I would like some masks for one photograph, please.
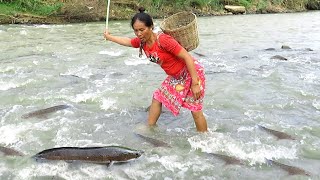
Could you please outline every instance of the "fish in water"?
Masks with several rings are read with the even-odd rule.
[[[61,177],[58,175],[50,175],[52,176],[48,175],[43,175],[45,176],[32,176],[31,179],[34,180],[67,180],[65,178]]]
[[[264,50],[268,51],[275,51],[277,49],[273,48],[268,48]]]
[[[274,55],[276,56],[272,56],[271,59],[276,59],[284,61],[287,61],[288,59],[284,57],[279,55]]]
[[[156,147],[168,147],[172,148],[171,147],[168,143],[152,138],[136,133],[135,133],[137,136],[145,140],[150,143]]]
[[[60,76],[65,77],[69,77],[82,78],[76,75],[71,75],[73,74],[69,75],[65,74],[60,74]]]
[[[259,127],[260,128],[271,134],[275,136],[279,139],[283,139],[296,140],[295,138],[290,135],[283,132],[278,131],[270,129],[260,125],[258,125]]]
[[[203,53],[194,52],[194,54],[198,55],[200,57],[205,57],[207,55],[201,54]]]
[[[58,106],[54,106],[47,108],[38,110],[22,115],[21,117],[25,119],[33,117],[45,117],[45,115],[61,110],[71,107],[67,105],[56,105]]]
[[[307,51],[313,51],[313,49],[309,48],[304,49]]]
[[[9,156],[24,156],[24,154],[18,151],[11,148],[0,146],[0,153],[1,151],[4,155]]]
[[[61,147],[49,149],[40,152],[33,156],[37,160],[63,160],[69,162],[76,162],[74,161],[90,163],[103,164],[109,165],[110,163],[117,162],[125,162],[129,160],[137,158],[141,156],[143,152],[141,151],[128,148],[119,146],[106,146],[102,147]]]
[[[244,165],[244,164],[241,160],[234,157],[233,157],[226,155],[213,153],[209,153],[207,154],[212,155],[222,160],[227,164],[225,165],[235,164],[240,165]]]
[[[303,169],[297,167],[291,166],[278,162],[268,159],[266,159],[267,163],[267,164],[272,165],[272,164],[277,166],[286,171],[290,174],[288,175],[303,175],[310,176],[310,173],[306,171]]]

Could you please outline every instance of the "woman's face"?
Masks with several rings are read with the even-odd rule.
[[[133,25],[134,32],[137,37],[143,42],[144,42],[148,41],[151,37],[153,32],[152,31],[152,27],[147,27],[144,22],[139,21],[141,20],[136,20],[134,24]]]

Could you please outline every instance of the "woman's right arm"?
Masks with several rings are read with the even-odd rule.
[[[131,40],[130,38],[126,37],[115,36],[111,35],[107,29],[106,29],[104,33],[104,37],[105,39],[116,43],[124,46],[132,47]]]

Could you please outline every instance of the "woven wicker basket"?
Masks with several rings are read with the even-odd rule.
[[[166,34],[170,35],[171,36],[180,43],[182,47],[184,47],[187,51],[191,51],[198,47],[199,43],[198,31],[197,26],[197,20],[196,15],[190,12],[180,12],[170,16],[162,21],[160,25],[161,30]]]

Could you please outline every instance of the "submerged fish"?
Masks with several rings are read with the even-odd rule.
[[[194,52],[194,54],[198,55],[200,57],[205,57],[207,55],[201,54],[203,53]]]
[[[279,55],[274,55],[276,56],[272,56],[271,59],[275,59],[285,61],[289,60],[288,59],[284,57]]]
[[[260,125],[258,125],[259,127],[260,128],[271,134],[275,136],[279,139],[286,139],[295,140],[295,138],[290,135],[283,132],[278,131],[270,129]]]
[[[268,48],[264,50],[268,51],[275,51],[277,49],[273,48]]]
[[[291,166],[278,162],[268,159],[266,159],[267,163],[270,165],[272,164],[277,166],[286,171],[290,174],[288,175],[303,175],[310,176],[310,173],[302,169],[297,167]]]
[[[171,147],[168,143],[152,138],[136,133],[135,133],[137,136],[145,140],[150,143],[156,147]]]
[[[18,151],[11,148],[0,146],[0,150],[4,155],[9,156],[24,156],[24,154]]]
[[[240,159],[226,155],[213,153],[209,153],[207,154],[212,155],[222,160],[227,164],[225,165],[235,164],[240,165],[244,165],[244,164]]]
[[[47,175],[43,176],[32,176],[32,178],[30,179],[35,180],[67,180],[65,178],[58,176],[60,175],[55,175],[49,176],[51,175]]]
[[[108,164],[115,162],[125,162],[129,160],[137,158],[141,156],[143,152],[138,150],[134,150],[129,148],[117,146],[105,146],[103,147],[63,147],[48,149],[40,152],[33,156],[36,160],[63,160],[69,162],[77,161],[89,163]]]
[[[42,117],[50,113],[51,113],[61,110],[71,107],[67,105],[56,105],[58,106],[54,106],[47,108],[38,110],[22,115],[21,117],[25,119],[33,117]]]

